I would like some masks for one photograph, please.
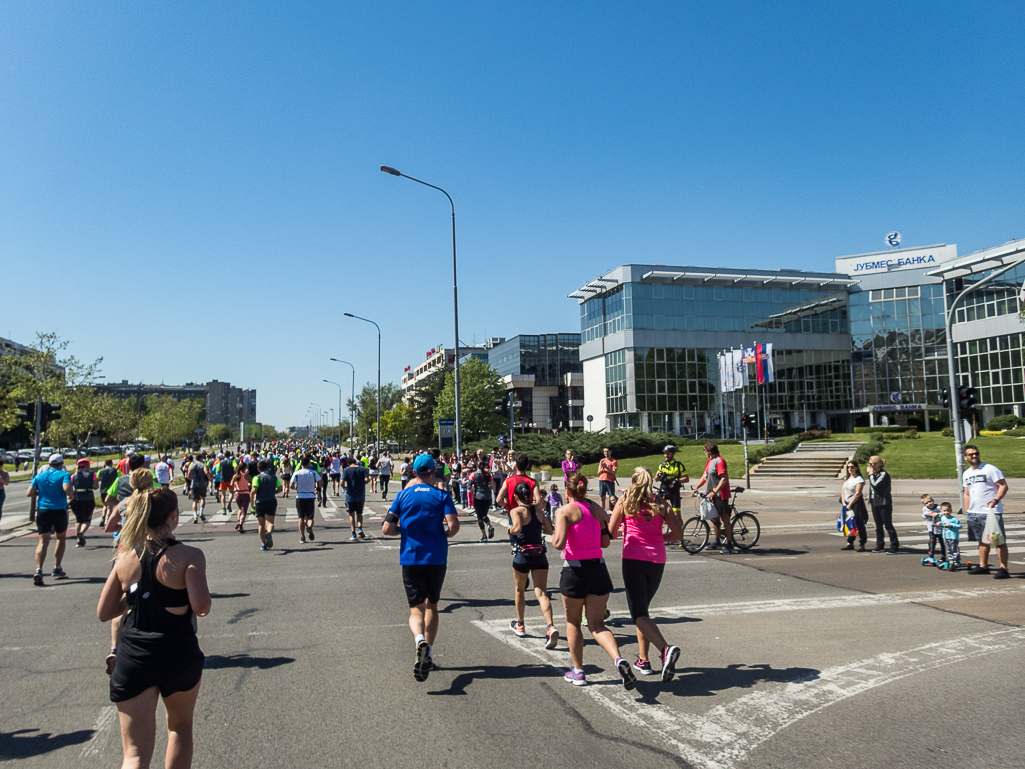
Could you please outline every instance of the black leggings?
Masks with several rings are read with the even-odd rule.
[[[665,564],[635,559],[622,558],[622,571],[628,606],[632,619],[649,616],[649,606],[659,588],[663,575]]]
[[[877,506],[873,504],[872,512],[876,535],[876,548],[880,550],[884,548],[884,532],[888,535],[890,550],[897,550],[899,547],[899,539],[892,522],[892,505]]]
[[[490,500],[486,499],[482,500],[474,499],[474,508],[477,518],[477,522],[482,534],[484,534],[487,526],[490,526],[491,524],[488,514],[491,504]]]

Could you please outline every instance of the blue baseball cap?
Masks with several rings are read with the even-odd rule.
[[[426,454],[422,455],[418,456],[414,462],[414,473],[421,474],[433,473],[435,466],[434,458]]]

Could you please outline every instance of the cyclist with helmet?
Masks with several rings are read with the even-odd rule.
[[[658,467],[655,478],[661,485],[666,501],[668,501],[675,512],[680,513],[682,484],[689,482],[689,476],[683,463],[675,460],[676,446],[669,444],[663,448],[664,460]]]

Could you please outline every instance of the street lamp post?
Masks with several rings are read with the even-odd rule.
[[[456,229],[454,203],[450,195],[442,188],[424,181],[404,174],[392,167],[382,165],[379,170],[393,176],[402,177],[439,191],[443,193],[449,201],[451,209],[453,269],[453,301],[454,323],[454,344],[455,348],[454,365],[455,425],[456,455],[461,457],[461,425],[460,384],[458,306],[456,245]]]
[[[349,365],[352,370],[352,391],[351,404],[355,404],[355,370],[353,364],[336,358],[330,358],[331,361]],[[350,405],[350,450],[352,449],[354,437],[354,424],[352,407]]]
[[[381,379],[380,375],[381,367],[381,333],[380,328],[377,323],[371,320],[346,312],[344,316],[367,322],[375,326],[378,332],[378,357],[377,380],[377,416],[376,435],[375,454],[380,456],[380,418],[381,396]]]
[[[319,438],[320,430],[320,420],[321,408],[319,404],[310,402],[311,407],[316,407],[314,414],[314,418],[316,426],[316,433]]]
[[[341,385],[333,381],[324,379],[323,382],[333,384],[338,387],[339,393],[338,420],[338,445],[341,446],[341,426],[342,404],[342,389]]]

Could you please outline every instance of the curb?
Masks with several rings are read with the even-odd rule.
[[[8,530],[0,536],[0,543],[8,541],[19,537],[34,527],[35,523],[25,522],[14,527]]]

